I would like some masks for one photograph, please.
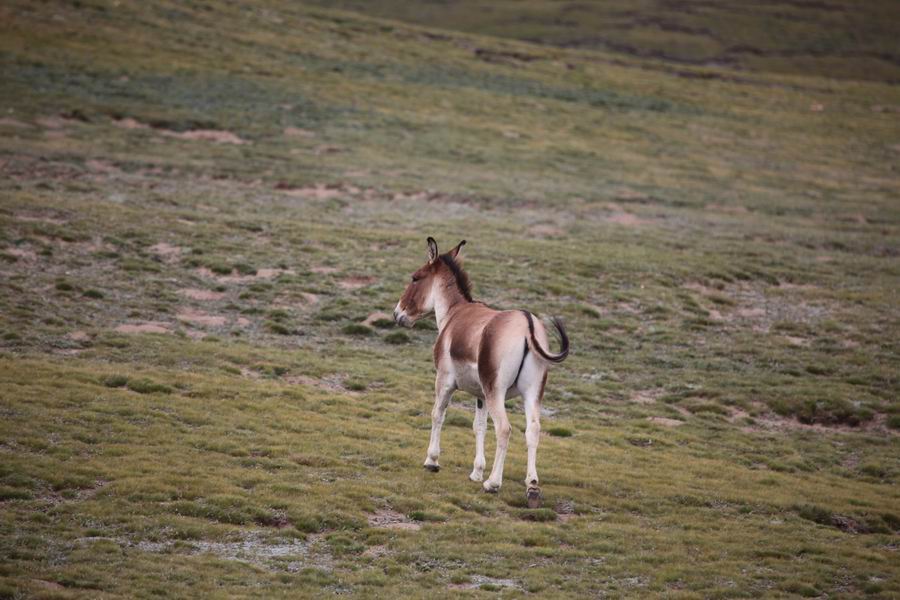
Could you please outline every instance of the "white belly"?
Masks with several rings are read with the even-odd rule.
[[[460,390],[480,398],[484,396],[480,380],[476,363],[457,362],[454,360],[453,365],[456,387]],[[506,398],[512,398],[520,395],[518,388],[514,385],[507,390]]]
[[[476,363],[457,362],[453,363],[456,385],[458,389],[478,397],[483,397],[483,393]]]

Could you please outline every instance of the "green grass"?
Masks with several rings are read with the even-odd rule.
[[[724,4],[683,13],[645,3],[620,16],[631,51],[611,42],[564,48],[572,39],[549,32],[560,4],[500,3],[474,26],[469,3],[428,4],[419,26],[273,0],[228,4],[11,2],[0,20],[0,413],[0,597],[292,596],[433,597],[459,592],[474,596],[658,596],[687,598],[804,595],[897,596],[898,477],[900,220],[895,75],[881,4],[846,13],[802,2],[766,18]],[[440,474],[423,471],[433,391],[433,320],[401,332],[387,319],[412,272],[424,262],[428,234],[446,249],[460,240],[477,300],[566,318],[573,354],[548,379],[538,464],[545,505],[526,508],[522,401],[508,401],[513,433],[503,490],[492,497],[471,481],[473,399],[458,393],[447,415]],[[716,65],[727,28],[765,53],[732,52],[732,65]],[[409,19],[398,1],[365,8],[382,17]],[[797,52],[813,52],[827,32],[831,41],[808,66]],[[822,27],[842,15],[854,21],[844,29]],[[577,6],[569,19],[596,28]]]

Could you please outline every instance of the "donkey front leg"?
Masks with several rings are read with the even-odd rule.
[[[487,426],[487,411],[484,405],[484,399],[480,397],[476,399],[476,406],[475,417],[473,423],[473,428],[475,435],[475,456],[472,473],[470,475],[471,481],[480,482],[483,480],[483,473],[486,462],[484,451],[484,444]]]
[[[455,382],[445,374],[438,373],[435,384],[435,400],[432,412],[432,424],[430,441],[424,466],[429,471],[436,472],[441,469],[438,462],[440,453],[440,437],[446,411],[453,393],[456,389]]]
[[[504,464],[511,430],[510,424],[506,414],[504,400],[506,395],[502,392],[489,394],[486,398],[487,408],[493,422],[496,436],[496,451],[492,471],[488,479],[482,484],[485,492],[494,493],[498,492],[502,484]]]

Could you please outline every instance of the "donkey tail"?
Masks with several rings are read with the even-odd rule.
[[[544,359],[553,363],[560,363],[564,361],[568,355],[570,347],[569,340],[565,327],[561,319],[557,317],[552,317],[551,321],[559,334],[561,343],[561,349],[559,353],[555,354],[551,354],[546,350],[541,347],[535,336],[533,317],[531,313],[523,310],[528,322],[530,338],[530,345],[534,351]]]

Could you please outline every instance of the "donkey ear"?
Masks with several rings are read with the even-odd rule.
[[[456,259],[458,256],[460,252],[462,247],[467,243],[466,240],[462,240],[460,243],[449,252],[452,258]]]
[[[437,259],[439,254],[437,244],[433,237],[428,237],[427,241],[429,256],[429,261],[434,263]]]

